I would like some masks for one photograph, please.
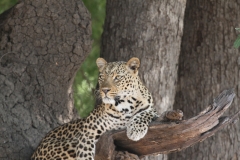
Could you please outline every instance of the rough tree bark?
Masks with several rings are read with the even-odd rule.
[[[235,0],[223,1],[214,0],[210,1],[206,0],[198,0],[194,1],[188,1],[187,4],[184,23],[184,31],[179,64],[179,80],[177,93],[174,107],[182,109],[186,116],[189,117],[194,115],[200,111],[212,98],[216,94],[224,89],[234,87],[237,95],[232,106],[228,112],[230,114],[235,112],[239,108],[240,78],[240,74],[239,70],[240,64],[240,51],[233,48],[233,43],[237,36],[236,36],[234,28],[239,26],[239,21],[240,17],[239,10],[240,2]],[[188,160],[219,159],[226,160],[230,159],[235,160],[240,158],[240,123],[238,120],[237,124],[226,128],[214,136],[199,144],[187,149],[182,152],[177,152],[170,155],[170,160]]]
[[[159,113],[163,112],[171,108],[174,101],[177,78],[178,58],[180,52],[180,48],[183,26],[183,17],[185,9],[185,0],[161,0],[163,1],[155,0],[148,1],[142,0],[133,1],[131,0],[124,0],[118,1],[112,0],[108,0],[106,8],[107,11],[104,30],[102,37],[102,43],[101,56],[110,61],[122,60],[125,61],[134,56],[138,57],[141,61],[140,74],[141,78],[149,89],[153,95],[156,107]],[[166,156],[159,156],[155,159],[166,159]],[[149,159],[154,159],[153,157],[149,157]]]
[[[50,130],[58,125],[69,121],[78,116],[73,106],[72,89],[71,88],[75,74],[81,63],[89,52],[91,47],[91,42],[90,38],[91,34],[90,16],[87,10],[81,1],[77,0],[41,1],[24,0],[7,12],[0,16],[0,160],[23,159],[29,159],[31,154],[45,134]]]

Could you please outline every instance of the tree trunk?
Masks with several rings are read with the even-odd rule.
[[[48,131],[60,124],[70,121],[77,116],[76,111],[73,106],[72,87],[73,79],[81,63],[89,52],[91,45],[90,37],[91,33],[90,16],[87,10],[81,1],[76,0],[64,1],[66,0],[54,1],[40,1],[24,0],[0,17],[0,108],[0,160],[23,159],[29,159],[31,154],[38,144]]]
[[[233,43],[237,36],[236,36],[234,28],[239,26],[239,21],[240,17],[239,10],[239,1],[232,0],[226,1],[219,1],[215,0],[211,1],[205,0],[198,0],[196,1],[188,1],[185,14],[183,39],[181,49],[178,76],[179,74],[178,88],[174,107],[182,110],[189,117],[194,115],[200,111],[209,101],[221,91],[227,88],[235,87],[235,92],[239,93],[240,78],[240,74],[239,70],[240,64],[240,51],[233,48]],[[227,128],[201,143],[196,145],[181,152],[177,152],[170,155],[170,160],[193,160],[191,159],[200,160],[210,159],[223,160],[231,159],[235,160],[240,157],[240,123],[238,120],[237,124]],[[230,114],[234,113],[239,107],[238,102],[239,94],[235,98],[233,105],[228,112]]]
[[[166,0],[162,1],[156,0],[147,1],[141,0],[134,1],[130,0],[114,1],[116,0],[108,0],[106,7],[107,11],[103,35],[102,36],[102,44],[101,57],[103,57],[109,61],[113,61],[120,60],[125,61],[134,56],[140,58],[141,62],[140,74],[141,78],[153,95],[156,107],[159,113],[163,112],[171,108],[174,102],[177,78],[178,58],[180,51],[180,47],[183,25],[183,18],[185,7],[185,0],[178,1],[172,0]],[[166,159],[166,155],[162,156],[159,156],[155,159]],[[154,159],[152,156],[145,159]]]

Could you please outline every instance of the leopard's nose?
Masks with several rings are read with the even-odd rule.
[[[105,95],[112,89],[106,88],[102,88],[102,90],[105,94]]]

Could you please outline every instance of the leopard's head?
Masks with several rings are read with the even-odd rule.
[[[139,80],[138,73],[138,69],[140,65],[140,63],[139,59],[134,57],[135,58],[131,58],[128,62],[117,61],[119,62],[112,62],[108,63],[107,61],[102,58],[98,58],[96,61],[98,67],[100,72],[98,80],[99,84],[99,90],[101,98],[104,103],[114,104],[116,100],[122,97],[134,94],[138,88]]]

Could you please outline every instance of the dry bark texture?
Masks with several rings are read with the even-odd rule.
[[[138,57],[141,61],[140,74],[141,78],[153,95],[156,107],[159,113],[163,112],[172,107],[174,100],[177,77],[177,66],[183,27],[183,18],[185,7],[185,0],[152,0],[148,1],[142,0],[138,0],[134,1],[130,0],[123,0],[119,1],[113,0],[108,0],[106,8],[106,16],[104,30],[102,37],[102,43],[101,56],[109,61],[114,61],[119,60],[126,61],[131,57]],[[159,155],[159,159],[165,159],[167,158],[162,158]],[[149,157],[149,159],[154,159],[153,157]]]
[[[234,87],[237,94],[233,104],[228,113],[229,114],[236,112],[239,108],[240,78],[240,74],[239,70],[240,66],[240,54],[239,50],[233,48],[233,43],[237,36],[234,28],[239,26],[240,13],[239,10],[240,2],[236,0],[223,1],[211,0],[196,0],[194,1],[188,1],[187,4],[184,23],[184,31],[181,49],[179,68],[179,80],[175,103],[174,107],[183,110],[186,117],[192,116],[199,112],[209,101],[217,93],[224,89]],[[235,160],[239,159],[240,155],[240,123],[238,120],[237,124],[227,128],[207,140],[184,151],[171,154],[170,159],[173,160],[190,160],[194,159],[196,160],[217,159],[226,160],[230,159]]]
[[[0,17],[0,160],[23,159],[29,159],[31,154],[45,134],[50,130],[58,125],[72,120],[77,115],[73,105],[72,89],[71,88],[75,74],[81,63],[89,52],[91,45],[90,37],[91,33],[90,16],[87,10],[81,1],[77,0],[68,0],[52,1],[44,0],[38,1],[26,0],[21,2]]]

